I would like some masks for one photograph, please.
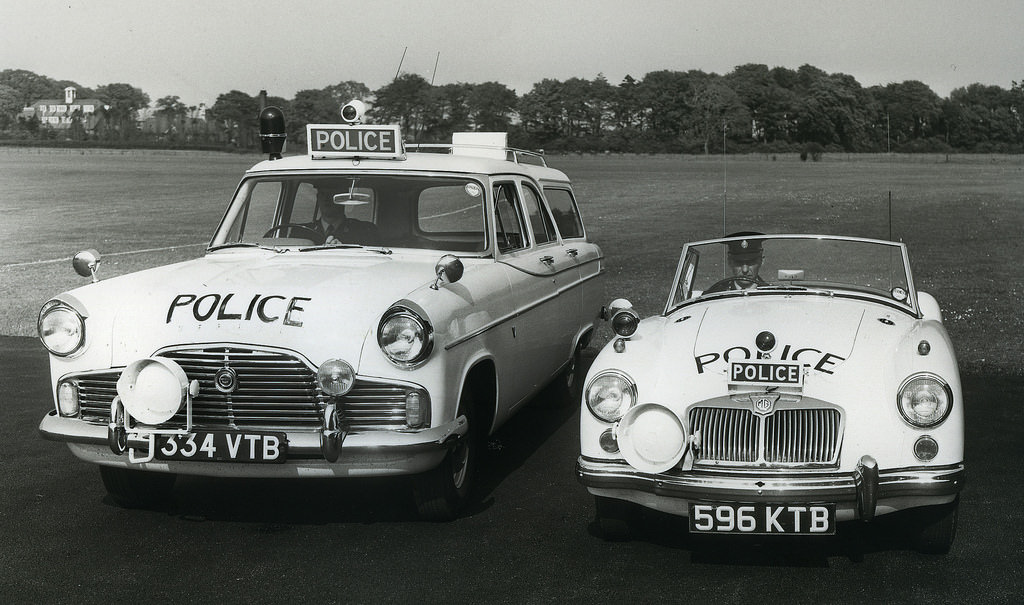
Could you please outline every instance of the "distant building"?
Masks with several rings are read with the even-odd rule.
[[[102,118],[105,110],[103,103],[98,99],[77,99],[75,87],[67,87],[64,91],[64,99],[43,99],[35,101],[31,106],[24,108],[18,118],[29,119],[34,116],[39,119],[41,124],[55,129],[69,129],[77,116],[86,131],[93,131],[98,123]]]

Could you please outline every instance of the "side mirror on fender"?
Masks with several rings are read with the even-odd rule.
[[[441,257],[435,266],[436,281],[430,288],[437,290],[441,284],[455,283],[462,278],[464,271],[464,266],[459,258],[450,254]]]
[[[90,249],[79,252],[75,255],[72,262],[74,270],[80,275],[84,277],[91,277],[94,283],[98,281],[97,274],[98,266],[101,260],[100,254],[95,249]]]

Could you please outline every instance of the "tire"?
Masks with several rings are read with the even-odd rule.
[[[573,354],[567,365],[555,380],[554,387],[554,395],[560,401],[569,405],[579,405],[582,395],[582,381],[584,377],[581,375],[582,353],[583,347],[578,343]]]
[[[616,542],[628,541],[632,538],[635,509],[633,503],[617,499],[599,496],[595,496],[596,522],[602,538],[607,541]]]
[[[450,521],[456,518],[470,500],[480,455],[484,442],[480,435],[481,429],[475,421],[475,402],[470,389],[466,388],[460,398],[459,415],[466,415],[468,422],[468,431],[448,453],[437,468],[413,477],[413,494],[420,519],[432,521]]]
[[[925,554],[945,554],[949,552],[955,539],[958,522],[959,496],[953,502],[943,505],[928,507],[918,512],[915,540],[915,545],[918,551]]]
[[[101,466],[100,471],[101,477],[106,490],[116,504],[125,508],[150,508],[165,503],[169,500],[176,478],[174,474],[151,472],[111,467]]]

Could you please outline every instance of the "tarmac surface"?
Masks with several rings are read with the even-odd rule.
[[[901,535],[898,515],[869,525],[843,524],[832,538],[698,539],[687,534],[684,520],[658,515],[644,516],[635,540],[619,543],[602,541],[593,524],[593,500],[576,480],[573,469],[578,452],[578,409],[542,393],[491,439],[476,503],[458,520],[448,523],[418,522],[404,480],[226,480],[180,477],[170,502],[155,510],[119,509],[105,493],[96,468],[74,458],[63,444],[42,440],[36,428],[51,405],[47,356],[36,339],[0,336],[0,601],[14,603],[245,602],[392,603],[859,602],[945,603],[950,602],[1018,603],[1024,594],[1024,446],[1024,377],[963,376],[967,413],[967,483],[962,496],[959,535],[949,555],[919,555]]]

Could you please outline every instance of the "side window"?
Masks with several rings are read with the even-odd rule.
[[[570,191],[566,189],[549,188],[545,190],[546,196],[559,231],[564,239],[584,237],[584,231],[576,203]]]
[[[531,230],[537,245],[548,243],[556,240],[555,229],[548,214],[544,210],[541,205],[540,196],[537,191],[530,186],[524,183],[523,188],[524,203],[529,219]]]
[[[521,208],[517,202],[516,189],[513,183],[503,183],[494,186],[495,214],[495,226],[498,250],[504,253],[528,247],[524,235],[524,223]]]

